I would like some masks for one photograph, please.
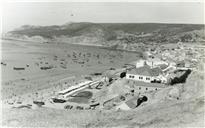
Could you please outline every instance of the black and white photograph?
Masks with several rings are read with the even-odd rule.
[[[93,1],[85,0],[69,1],[63,0],[55,1],[47,0],[5,0],[1,2],[1,36],[0,40],[1,54],[1,64],[0,68],[1,74],[0,127],[13,128],[40,128],[127,128],[205,128],[205,111],[204,107],[205,97],[205,17],[204,8],[205,4],[203,0],[130,0]]]

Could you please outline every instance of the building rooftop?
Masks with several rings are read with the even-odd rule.
[[[162,71],[159,67],[151,68],[150,66],[146,65],[145,66],[137,68],[132,69],[127,72],[129,74],[139,75],[150,76],[157,76],[161,74],[162,72]]]

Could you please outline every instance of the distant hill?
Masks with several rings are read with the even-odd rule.
[[[9,32],[10,36],[15,34],[15,37],[26,39],[28,38],[32,40],[34,39],[43,41],[47,40],[57,42],[75,43],[98,44],[108,46],[125,48],[129,45],[137,44],[144,43],[142,44],[157,43],[175,43],[179,41],[187,42],[192,41],[192,42],[201,41],[205,41],[204,32],[204,25],[198,24],[174,24],[152,23],[98,23],[81,22],[77,23],[68,23],[63,25],[43,26],[37,26],[25,25],[15,30]]]
[[[66,35],[73,36],[79,36],[88,33],[93,33],[97,30],[102,30],[106,37],[113,33],[117,31],[122,31],[126,33],[130,33],[133,34],[139,32],[151,33],[154,32],[166,33],[174,31],[173,34],[176,34],[180,32],[186,32],[195,30],[199,30],[205,27],[203,26],[205,25],[179,24],[169,24],[149,23],[92,23],[82,22],[80,23],[72,23],[59,26],[55,25],[56,26],[33,26],[25,25],[18,29],[13,31],[11,31],[11,33],[16,34],[18,34],[30,36],[34,36],[38,35],[44,37],[51,38],[54,36]]]

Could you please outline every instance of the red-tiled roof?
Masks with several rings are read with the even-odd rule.
[[[151,76],[157,76],[162,73],[162,70],[158,67],[154,68],[150,68],[150,66],[146,65],[144,66],[139,68],[135,68],[127,72],[130,74],[138,75]]]
[[[154,68],[152,68],[150,72],[151,75],[153,76],[157,76],[161,74],[162,72],[162,70],[158,67]]]

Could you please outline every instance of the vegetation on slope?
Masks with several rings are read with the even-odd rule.
[[[59,26],[55,25],[51,26],[35,26],[25,25],[20,28],[10,32],[8,33],[20,35],[25,35],[29,37],[36,36],[40,36],[44,38],[47,38],[52,39],[56,37],[65,36],[70,38],[73,37],[85,36],[86,37],[100,37],[107,41],[116,40],[114,41],[119,40],[124,43],[149,42],[166,42],[171,40],[171,41],[175,42],[180,40],[185,41],[187,41],[192,40],[192,36],[188,35],[189,36],[182,34],[184,33],[191,32],[197,30],[202,30],[204,29],[204,25],[191,24],[170,24],[150,23],[92,23],[82,22],[78,23],[72,23],[66,24]],[[203,35],[203,32],[195,34],[196,37],[205,39],[204,37],[200,37]],[[176,36],[180,34],[182,35],[178,36]],[[174,37],[176,38],[171,38]]]
[[[3,110],[3,122],[2,122],[4,126],[31,127],[89,127],[93,128],[104,127],[118,127],[133,128],[140,127],[138,128],[157,127],[204,127],[204,96],[203,89],[204,91],[204,86],[203,82],[204,78],[203,74],[199,72],[194,72],[188,77],[188,82],[183,85],[178,86],[183,86],[183,90],[181,96],[178,100],[176,99],[171,99],[167,98],[167,95],[159,95],[161,99],[156,102],[152,104],[142,105],[135,110],[125,111],[108,111],[92,110],[88,111],[72,110],[67,111],[65,110],[60,110],[45,108],[40,108],[35,110],[27,109],[9,109]],[[165,89],[164,92],[165,92],[170,89]],[[157,95],[161,92],[158,92],[154,95]]]

